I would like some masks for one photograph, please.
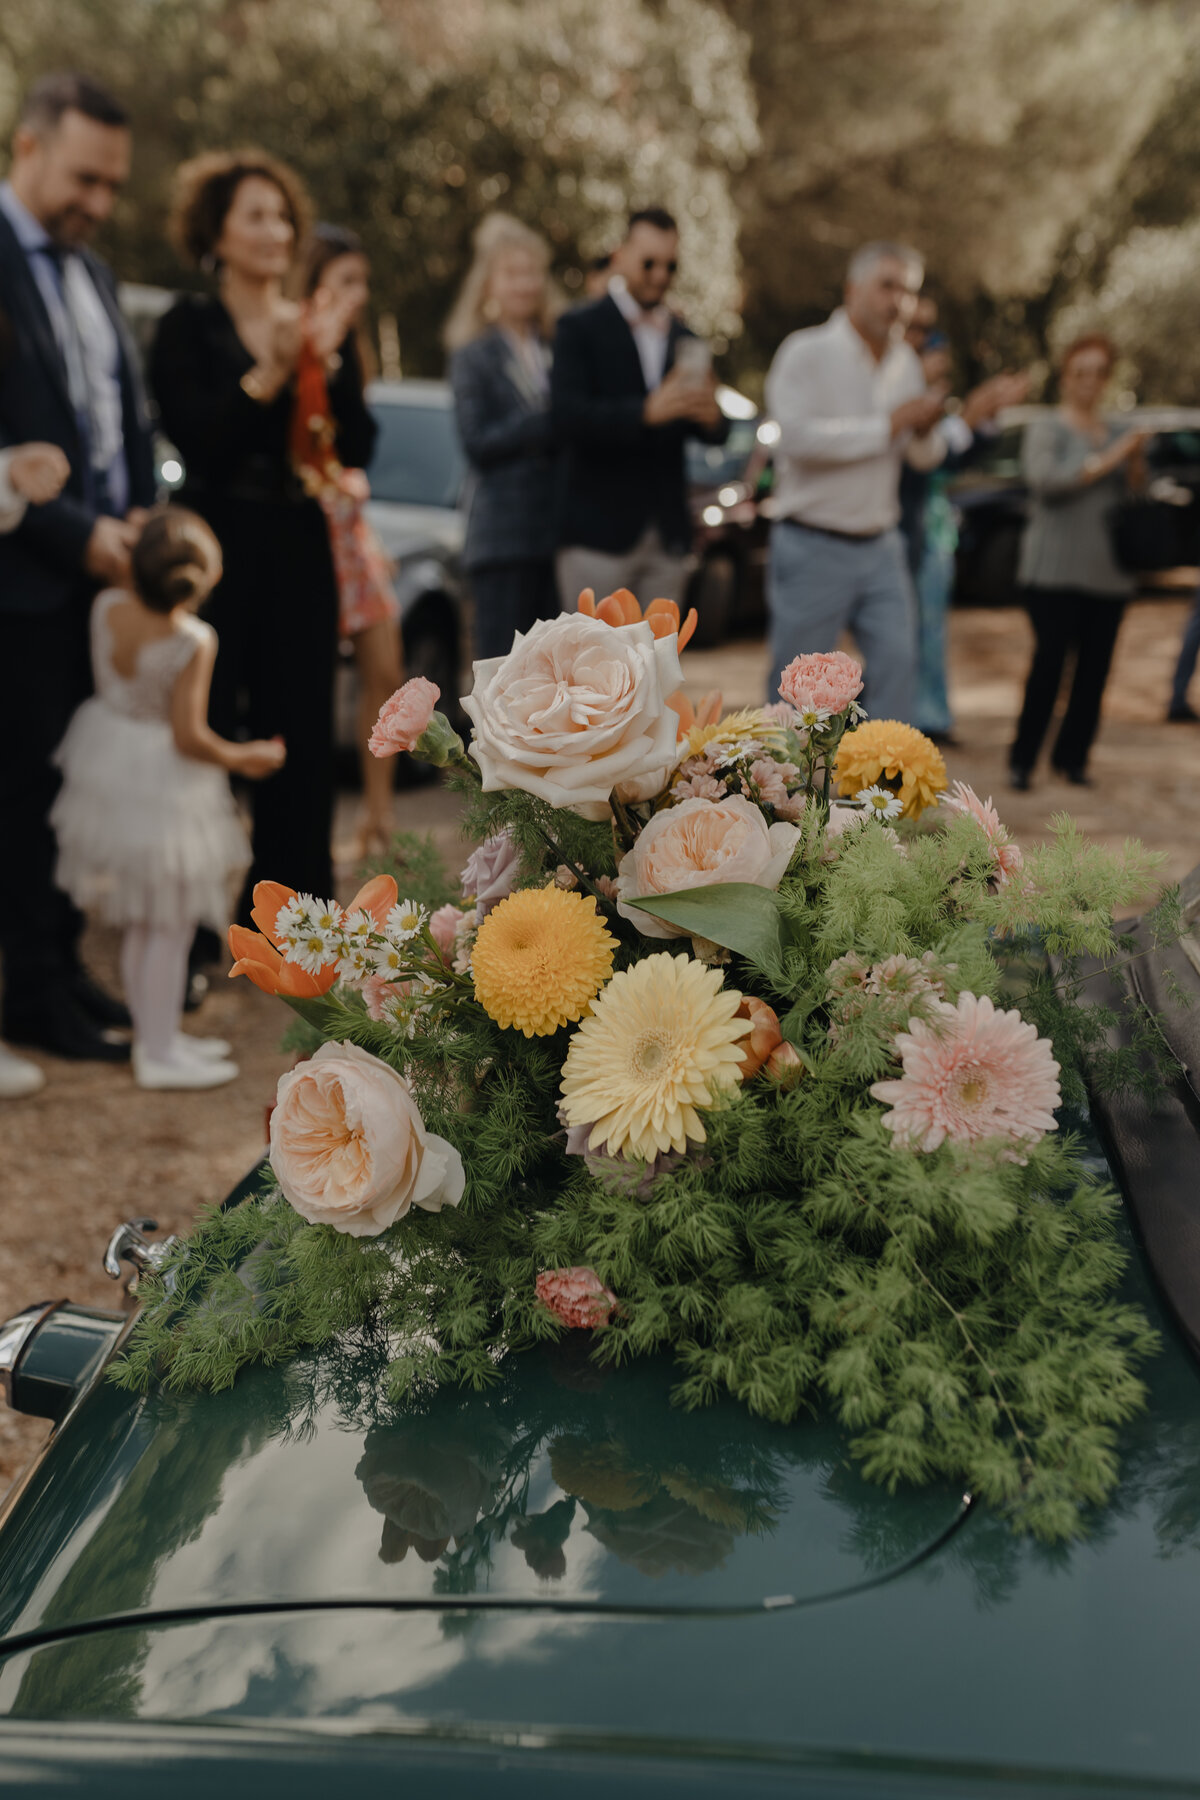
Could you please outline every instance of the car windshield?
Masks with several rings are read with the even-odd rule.
[[[731,421],[728,437],[723,445],[707,445],[691,438],[686,442],[686,461],[688,482],[695,487],[717,487],[740,478],[756,441],[757,419]]]
[[[379,435],[368,472],[372,496],[376,501],[453,509],[457,504],[464,476],[464,462],[451,409],[447,406],[418,405],[399,400],[375,398],[371,407],[379,426]]]

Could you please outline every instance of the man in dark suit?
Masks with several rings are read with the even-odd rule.
[[[0,539],[0,833],[10,874],[0,920],[4,975],[2,1036],[62,1055],[120,1060],[129,1054],[108,1029],[129,1021],[124,1009],[91,981],[78,958],[82,916],[54,883],[55,844],[47,816],[59,783],[51,757],[75,707],[89,690],[88,610],[97,587],[125,581],[140,510],[154,500],[154,470],[148,418],[134,353],[120,316],[112,275],[85,247],[107,216],[130,168],[131,140],[126,114],[105,91],[78,74],[46,76],[28,95],[15,135],[10,176],[0,195],[0,442],[46,441],[62,448],[71,473],[58,499],[29,508],[17,530]]]
[[[664,303],[679,259],[676,221],[659,208],[633,214],[625,240],[614,253],[607,294],[562,316],[556,332],[552,378],[552,405],[558,440],[565,447],[560,474],[558,577],[562,605],[574,609],[581,588],[591,586],[600,596],[624,585],[643,603],[660,596],[682,601],[692,535],[684,458],[685,438],[693,435],[713,444],[723,442],[729,427],[718,406],[706,348]]]

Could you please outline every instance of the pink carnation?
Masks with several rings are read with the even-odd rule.
[[[757,798],[759,803],[778,809],[788,798],[786,783],[789,776],[794,780],[799,772],[790,764],[777,762],[770,758],[760,758],[751,763],[748,773],[749,781],[758,789],[756,797],[749,794],[747,782],[743,781],[743,792],[749,798]]]
[[[536,1296],[562,1324],[575,1329],[591,1329],[610,1321],[617,1307],[617,1298],[600,1280],[592,1269],[583,1266],[541,1272],[536,1279]]]
[[[386,1007],[389,1000],[405,997],[409,983],[393,983],[378,975],[370,975],[363,981],[361,990],[368,1015],[374,1022],[382,1022],[388,1017]]]
[[[995,879],[999,885],[1005,885],[1019,876],[1023,869],[1023,856],[1019,847],[1010,840],[1007,830],[1002,824],[990,796],[986,802],[981,801],[970,786],[957,780],[954,784],[954,793],[943,795],[943,804],[974,820],[983,830],[994,857]]]
[[[464,915],[463,910],[451,903],[447,903],[434,912],[429,921],[429,930],[445,961],[448,965],[453,955],[456,936]]]
[[[672,794],[677,801],[691,798],[715,800],[724,798],[727,790],[724,784],[708,773],[699,773],[676,782]]]
[[[966,1142],[1003,1138],[1019,1144],[1031,1142],[1057,1127],[1053,1112],[1060,1102],[1059,1067],[1052,1055],[1052,1045],[1015,1011],[997,1012],[990,999],[963,992],[954,1007],[944,1002],[929,1009],[929,1019],[910,1018],[908,1031],[894,1040],[903,1068],[902,1078],[874,1083],[870,1093],[893,1108],[882,1120],[899,1141],[929,1153],[947,1139]]]
[[[830,653],[813,653],[796,657],[783,672],[779,690],[783,698],[801,713],[819,711],[834,715],[844,711],[861,692],[863,687],[861,666],[845,653],[837,651]]]
[[[383,758],[405,750],[411,752],[430,722],[441,691],[437,685],[422,677],[416,677],[403,684],[383,706],[369,739],[369,748],[374,757]]]

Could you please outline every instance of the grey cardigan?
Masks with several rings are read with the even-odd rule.
[[[555,549],[553,425],[549,409],[549,390],[540,393],[505,336],[495,328],[453,353],[449,369],[459,433],[473,475],[463,566],[549,559]]]
[[[1024,587],[1073,589],[1124,600],[1132,591],[1133,581],[1118,567],[1112,551],[1106,514],[1128,493],[1127,473],[1123,467],[1087,485],[1081,478],[1085,459],[1123,434],[1125,426],[1106,420],[1103,446],[1076,430],[1059,412],[1031,422],[1024,435],[1021,466],[1032,498],[1029,517],[1022,543],[1018,577]]]

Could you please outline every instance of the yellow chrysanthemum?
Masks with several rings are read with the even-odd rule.
[[[682,753],[685,757],[699,755],[708,744],[717,740],[732,742],[745,738],[756,738],[764,744],[782,740],[782,733],[778,724],[767,718],[762,709],[745,709],[730,714],[713,724],[692,726],[688,733],[686,750]]]
[[[739,1035],[745,1033],[745,1021],[735,1017],[742,995],[724,986],[721,971],[684,956],[658,953],[615,975],[571,1040],[562,1073],[563,1112],[569,1125],[590,1125],[589,1149],[605,1145],[610,1155],[625,1155],[647,1161],[663,1151],[683,1152],[689,1143],[705,1142],[706,1133],[697,1109],[711,1107],[741,1079]]]
[[[471,957],[476,998],[497,1024],[522,1031],[526,1037],[549,1035],[588,1012],[591,1001],[611,975],[615,941],[599,916],[594,897],[552,887],[518,890],[493,908],[480,926]]]
[[[901,777],[900,795],[904,816],[916,819],[947,787],[947,774],[943,756],[934,743],[914,728],[893,720],[868,720],[842,737],[834,769],[841,795],[856,794],[884,779],[891,781]]]

